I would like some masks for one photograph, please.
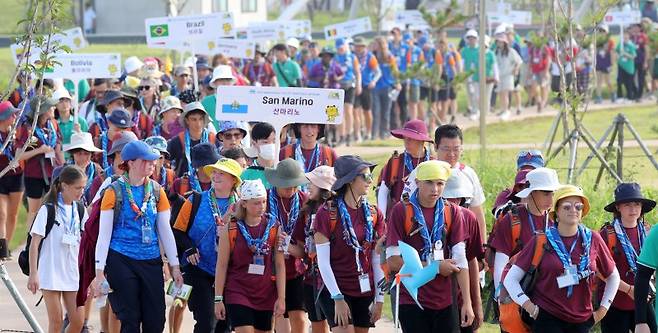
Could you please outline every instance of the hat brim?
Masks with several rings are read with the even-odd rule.
[[[236,182],[235,187],[240,186],[242,182],[241,178],[240,177],[241,175],[235,173],[235,171],[228,168],[222,165],[218,165],[215,163],[216,164],[207,165],[203,167],[203,170],[205,174],[209,177],[211,177],[214,170],[221,171],[229,174],[233,176],[236,180]]]
[[[346,185],[354,180],[359,172],[364,168],[370,168],[371,172],[377,164],[370,163],[365,161],[358,164],[353,167],[349,173],[339,178],[337,178],[336,182],[332,186],[332,190],[337,191]]]
[[[305,174],[306,177],[309,181],[311,183],[319,188],[329,191],[333,190],[332,189],[332,182],[329,181],[311,172]]]
[[[559,187],[559,185],[555,186],[544,186],[534,187],[536,188],[529,187],[521,191],[516,194],[516,197],[521,198],[526,198],[534,191],[550,191],[555,192]]]
[[[190,112],[197,111],[197,110],[203,112],[205,115],[204,119],[206,127],[211,121],[208,112],[202,109],[193,109],[195,110],[183,111],[183,112],[179,118],[179,124],[184,128],[186,128],[185,120],[187,116]]]
[[[218,132],[216,135],[216,139],[220,141],[224,141],[220,138],[220,135],[224,135],[222,134],[227,131],[232,129],[236,129],[240,131],[243,136],[243,138],[247,136],[247,131],[241,128],[237,127],[233,128],[231,128],[226,130],[222,132]]]
[[[65,152],[66,152],[77,149],[82,149],[89,152],[95,153],[99,152],[103,152],[103,150],[99,149],[93,145],[79,144],[72,145],[68,144],[70,145],[64,145],[63,150]]]
[[[640,202],[642,205],[642,214],[649,212],[654,209],[656,205],[656,201],[644,198],[628,198],[621,200],[612,202],[605,206],[604,209],[605,211],[613,213],[618,212],[616,205],[624,203],[633,202]]]
[[[0,114],[0,121],[3,121],[9,119],[11,116],[12,115],[20,113],[21,109],[13,107],[14,106],[9,106],[5,111],[4,113]]]
[[[264,173],[267,180],[273,187],[278,188],[286,188],[297,187],[308,184],[309,182],[308,178],[303,173],[296,177],[292,178],[282,178],[277,175],[276,169],[272,168],[265,168]]]
[[[114,124],[116,123],[108,122],[115,126],[121,129],[128,129],[133,127],[134,126],[134,122],[131,120],[126,124]]]
[[[399,139],[405,139],[405,138],[419,141],[428,142],[433,142],[433,140],[427,135],[412,132],[405,129],[394,129],[396,130],[391,130],[391,135]]]

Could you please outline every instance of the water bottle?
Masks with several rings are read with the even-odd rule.
[[[106,280],[101,283],[100,287],[100,291],[101,295],[97,298],[96,303],[96,307],[100,309],[100,308],[104,307],[107,303],[107,295],[109,294],[110,288],[109,284]]]

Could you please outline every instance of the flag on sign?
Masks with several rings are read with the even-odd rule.
[[[151,26],[150,31],[151,36],[152,38],[157,37],[164,37],[169,36],[169,33],[168,24],[160,24],[162,25],[157,25]]]

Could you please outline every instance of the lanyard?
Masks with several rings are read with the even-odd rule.
[[[561,262],[566,270],[570,268],[572,264],[571,259],[571,255],[575,248],[575,246],[578,241],[582,237],[583,248],[584,252],[580,260],[577,270],[578,278],[581,279],[589,276],[589,252],[591,244],[591,232],[579,225],[578,228],[577,237],[572,244],[571,247],[567,255],[566,247],[556,227],[554,226],[549,228],[547,234],[547,238],[551,244]],[[573,286],[569,286],[567,290],[567,297],[571,297],[573,293]]]
[[[191,158],[190,154],[191,146],[191,141],[190,134],[189,130],[186,130],[184,138],[185,142],[185,156],[187,160],[188,171],[188,175],[190,183],[192,189],[198,192],[202,191],[200,184],[196,175],[196,170],[192,166]],[[200,143],[204,143],[208,142],[208,133],[206,129],[204,129],[201,138]]]
[[[108,133],[109,132],[105,131],[101,134],[101,147],[103,151],[102,154],[102,167],[105,169],[109,167],[108,156],[108,141],[109,141],[108,137]]]
[[[615,219],[613,222],[613,225],[617,238],[620,242],[624,251],[624,253],[631,271],[635,274],[637,274],[637,259],[638,255],[633,246],[624,228],[619,219]],[[640,250],[642,248],[646,234],[643,223],[637,222],[637,227],[639,246]]]
[[[404,156],[404,163],[407,174],[411,173],[415,168],[413,165],[411,156],[406,150],[403,154]],[[425,154],[423,162],[424,161],[428,161],[430,157],[429,156],[429,150],[425,149]]]
[[[426,260],[431,251],[432,246],[435,242],[440,241],[443,235],[444,227],[444,204],[443,200],[438,200],[434,209],[434,218],[431,235],[428,229],[423,213],[418,200],[418,190],[415,190],[410,199],[410,204],[412,205],[414,212],[414,217],[419,225],[420,233],[424,243],[421,255],[421,260]]]
[[[61,191],[58,195],[58,209],[61,210],[62,218],[64,219],[63,223],[65,227],[66,234],[72,235],[76,235],[79,228],[77,228],[77,222],[75,215],[75,209],[77,204],[74,200],[71,204],[71,212],[70,219],[66,214],[64,207],[64,203],[62,193],[61,195]],[[68,218],[68,223],[67,221]]]
[[[124,176],[120,178],[125,190],[130,204],[132,209],[136,214],[135,220],[142,218],[144,223],[148,225],[149,223],[147,215],[148,205],[152,198],[151,187],[151,182],[147,177],[144,187],[144,196],[141,207],[137,205],[134,199],[127,175],[124,174]]]
[[[270,192],[268,198],[269,202],[270,214],[270,218],[279,219],[279,222],[283,229],[286,234],[291,235],[294,230],[298,220],[300,208],[300,203],[299,192],[295,193],[292,199],[291,205],[291,209],[289,214],[287,214],[286,219],[281,219],[279,213],[279,209],[277,200],[278,196],[275,189],[273,188],[268,191]]]
[[[95,165],[92,161],[87,167],[86,169],[87,183],[85,187],[85,193],[87,193],[89,189],[93,182],[96,172],[96,167]]]
[[[106,176],[107,177],[111,177],[115,174],[114,173],[113,167],[108,167],[103,169],[104,173]]]
[[[48,119],[46,124],[48,129],[48,134],[46,135],[42,128],[38,126],[36,127],[34,132],[36,136],[40,139],[40,141],[48,146],[53,148],[56,146],[57,140],[57,134],[50,120],[49,121]]]
[[[295,159],[300,165],[306,173],[310,172],[316,168],[320,165],[320,146],[317,142],[310,157],[307,163],[302,151],[300,142],[295,145]],[[315,163],[312,162],[315,161]]]
[[[166,188],[167,184],[167,174],[165,166],[164,165],[161,167],[160,174],[160,179],[159,184],[162,186],[160,187]]]
[[[270,219],[267,224],[266,229],[263,234],[261,238],[253,238],[247,229],[243,220],[237,221],[237,226],[246,242],[248,247],[257,255],[266,254],[268,250],[265,245],[268,238],[271,230],[275,223]]]

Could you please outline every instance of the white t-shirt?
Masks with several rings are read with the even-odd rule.
[[[56,222],[49,234],[42,242],[42,247],[38,263],[38,274],[41,290],[68,291],[77,291],[79,286],[78,256],[80,244],[80,225],[85,223],[88,218],[87,212],[84,213],[83,221],[79,221],[78,212],[77,208],[70,205],[58,205],[55,217]],[[39,210],[31,230],[32,234],[44,236],[46,231],[47,215],[47,210],[46,206],[42,206]],[[64,238],[66,234],[71,235],[75,238],[75,242],[71,245],[64,243]],[[71,215],[73,215],[74,222],[71,225]]]
[[[83,14],[83,27],[85,31],[92,30],[93,28],[93,23],[96,17],[96,14],[92,7],[86,9]]]

